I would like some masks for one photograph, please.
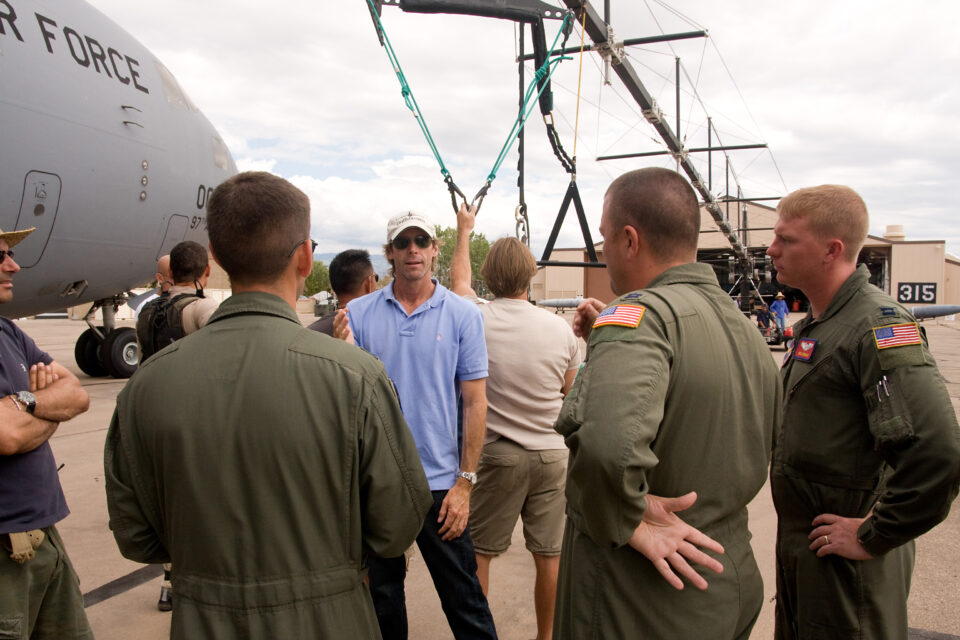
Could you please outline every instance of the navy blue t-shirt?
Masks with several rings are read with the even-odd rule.
[[[18,532],[47,527],[63,519],[69,512],[58,478],[55,460],[49,442],[44,442],[41,446],[29,452],[8,456],[0,455],[0,534]],[[5,318],[0,318],[0,398],[24,390],[29,390],[29,367],[37,362],[51,363],[52,359],[12,322]]]

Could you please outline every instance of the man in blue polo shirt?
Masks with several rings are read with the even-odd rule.
[[[94,638],[85,615],[77,577],[54,525],[70,513],[59,482],[56,463],[48,441],[61,423],[88,409],[89,399],[76,377],[44,352],[10,320],[0,317],[0,633],[13,633],[4,637],[76,640]],[[34,230],[0,232],[0,305],[13,299],[13,277],[19,270],[11,249]]]
[[[435,502],[416,541],[431,574],[454,638],[497,638],[492,616],[476,575],[476,560],[468,525],[470,498],[485,432],[487,359],[482,317],[476,305],[450,292],[431,276],[439,252],[434,225],[421,213],[405,212],[389,220],[385,254],[392,267],[393,282],[375,293],[350,301],[346,312],[338,312],[334,332],[380,358],[397,388],[404,416],[413,434]],[[407,623],[403,585],[407,566],[403,557],[389,559],[370,557],[369,562],[371,589],[383,638],[407,638]],[[457,425],[457,401],[463,396],[463,436],[461,445]]]

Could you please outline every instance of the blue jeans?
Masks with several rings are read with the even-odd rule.
[[[440,525],[437,520],[446,491],[432,491],[434,502],[426,517],[424,525],[417,538],[417,544],[431,575],[449,625],[456,639],[497,639],[492,616],[476,575],[476,558],[468,524],[463,534],[454,540],[443,541],[438,533]],[[408,630],[405,601],[404,582],[406,571],[404,558],[382,558],[371,556],[367,558],[372,596],[383,640],[406,640]]]
[[[782,315],[777,315],[775,319],[777,325],[782,333],[785,333],[786,327],[786,317]]]

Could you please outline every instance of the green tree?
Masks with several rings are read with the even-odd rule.
[[[443,227],[437,226],[436,231],[440,247],[435,276],[446,287],[450,288],[450,265],[456,244],[457,232],[455,227]],[[488,291],[480,275],[480,267],[483,263],[490,249],[490,243],[481,232],[471,231],[470,236],[470,252],[473,281],[472,287],[480,297],[486,295]]]
[[[306,280],[304,290],[304,295],[311,296],[321,291],[330,291],[330,286],[329,271],[322,261],[315,260],[310,274]]]

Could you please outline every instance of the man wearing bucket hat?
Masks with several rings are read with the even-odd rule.
[[[485,432],[487,359],[482,316],[475,304],[449,291],[431,276],[439,251],[433,223],[421,213],[406,211],[389,220],[385,251],[394,281],[377,292],[351,301],[335,320],[335,335],[350,340],[381,359],[398,390],[403,411],[415,440],[435,501],[416,540],[437,588],[449,624],[456,638],[496,638],[494,623],[477,576],[475,555],[468,525],[470,498]],[[404,592],[405,560],[401,558],[369,558],[371,588],[383,638],[407,638],[407,624]],[[462,444],[458,433],[457,403],[460,394],[463,400]]]
[[[57,473],[57,467],[49,441],[60,423],[88,410],[89,400],[77,377],[44,352],[10,320],[0,317],[0,547],[0,622],[13,626],[15,637],[81,639],[94,637],[85,616],[78,579],[54,524],[69,514]],[[32,232],[34,228],[9,232],[0,231],[0,305],[11,301],[14,294],[13,276],[21,269],[15,261],[13,248]]]

